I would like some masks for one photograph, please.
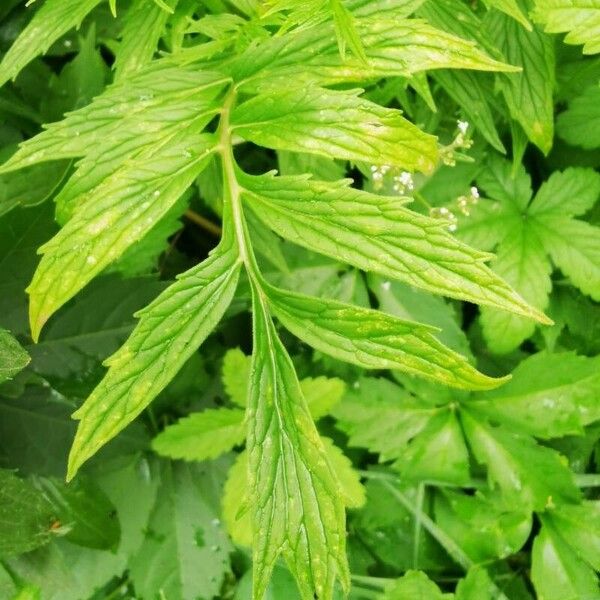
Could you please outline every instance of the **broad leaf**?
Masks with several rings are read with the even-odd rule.
[[[600,571],[600,507],[597,501],[586,501],[580,505],[560,505],[548,513],[545,518],[582,559],[586,561],[594,570]]]
[[[464,551],[476,564],[507,557],[519,551],[526,542],[530,534],[532,526],[531,514],[516,507],[508,507],[498,498],[493,496],[487,497],[480,494],[472,496],[457,492],[440,490],[435,497],[435,521]]]
[[[251,361],[250,357],[246,356],[239,348],[228,350],[224,357],[222,369],[222,379],[225,390],[233,402],[238,406],[245,408],[247,404],[248,388]]]
[[[336,478],[310,415],[291,362],[260,299],[254,291],[255,336],[249,402],[248,444],[250,485],[253,516],[254,597],[262,598],[276,560],[282,553],[299,585],[302,597],[309,600],[314,594],[327,600],[331,599],[335,582],[338,577],[347,588],[349,577],[345,554],[345,528],[344,505]]]
[[[218,516],[218,506],[211,501],[211,486],[217,486],[225,465],[219,463],[212,473],[205,473],[191,466],[174,463],[162,465],[161,480],[156,502],[149,521],[146,537],[142,544],[136,551],[129,564],[130,574],[137,594],[145,598],[153,598],[159,589],[166,598],[205,598],[218,597],[228,566],[228,554],[231,550],[231,546],[220,524]]]
[[[598,587],[597,578],[592,569],[583,562],[579,558],[568,546],[552,525],[544,520],[542,529],[533,542],[532,557],[531,578],[539,597],[549,600],[596,600],[600,598],[600,591]]]
[[[419,599],[442,600],[451,600],[451,595],[443,594],[435,583],[429,579],[425,573],[421,571],[408,571],[403,577],[399,579],[387,588],[381,598],[381,600],[404,600],[409,598],[415,600]]]
[[[487,393],[475,395],[473,399],[478,410],[493,420],[499,420],[510,425],[511,429],[542,438],[549,438],[582,433],[582,424],[588,424],[600,418],[600,412],[597,407],[596,397],[600,390],[600,361],[595,358],[589,358],[565,352],[550,354],[544,352],[532,356],[523,361],[512,373],[513,377],[505,386]]]
[[[140,313],[140,321],[128,340],[106,363],[110,368],[106,376],[74,416],[80,421],[69,459],[69,479],[74,476],[80,465],[135,418],[169,382],[185,362],[210,333],[222,317],[232,298],[236,287],[239,272],[237,250],[232,248],[230,239],[225,238],[219,248],[204,262],[184,274],[152,303]]]
[[[52,506],[56,517],[57,526],[66,531],[65,538],[77,545],[91,548],[115,551],[119,545],[121,531],[115,508],[109,499],[98,485],[88,479],[79,480],[68,485],[59,480],[43,478],[35,478],[36,485],[44,494]]]
[[[509,505],[522,506],[524,510],[543,510],[547,507],[559,502],[577,502],[581,496],[575,485],[571,473],[562,460],[559,454],[553,450],[538,445],[530,438],[495,427],[475,418],[472,414],[462,411],[461,418],[472,452],[479,463],[485,464],[488,470],[488,479],[493,486],[497,484]]]
[[[124,18],[124,22],[120,45],[117,52],[114,67],[116,81],[124,80],[151,61],[154,54],[170,13],[156,3],[150,3],[145,0],[134,0],[129,8]],[[169,8],[173,9],[177,6],[178,0],[167,0]]]

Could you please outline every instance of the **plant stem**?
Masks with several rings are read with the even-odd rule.
[[[216,237],[220,237],[222,232],[221,227],[211,221],[203,216],[188,208],[185,213],[185,218],[192,222]]]
[[[474,564],[471,560],[457,544],[426,514],[422,512],[420,514],[418,508],[414,506],[410,499],[387,480],[382,480],[382,483],[386,488],[416,519],[420,517],[421,522],[423,526],[432,536],[442,546],[455,562],[461,566],[467,572]]]

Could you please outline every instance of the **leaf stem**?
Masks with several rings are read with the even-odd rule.
[[[191,209],[187,209],[184,214],[185,218],[206,231],[212,235],[216,237],[220,237],[222,233],[222,228],[205,217],[199,214]]]

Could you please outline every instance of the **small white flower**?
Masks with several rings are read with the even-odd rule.
[[[469,128],[469,122],[460,120],[457,122],[457,126],[460,132],[465,136]]]
[[[479,191],[477,187],[476,186],[472,186],[470,189],[472,199],[474,200],[478,200],[480,197]]]

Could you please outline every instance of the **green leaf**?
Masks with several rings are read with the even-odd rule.
[[[354,509],[362,507],[365,503],[366,499],[366,492],[364,486],[360,483],[360,478],[356,470],[354,469],[350,460],[333,442],[330,438],[325,437],[321,437],[327,458],[331,466],[333,472],[338,480],[340,491],[343,497],[344,504],[349,508]]]
[[[37,248],[51,237],[58,230],[52,215],[53,210],[49,203],[40,207],[17,210],[0,218],[0,327],[10,329],[14,335],[27,335],[29,331],[27,320],[27,297],[24,290],[34,272],[39,259],[36,254]]]
[[[536,29],[528,32],[518,23],[506,15],[499,13],[489,13],[486,22],[490,35],[509,63],[521,67],[523,72],[503,75],[500,80],[500,86],[511,115],[521,126],[531,141],[547,154],[552,146],[554,130],[553,93],[555,82],[555,60],[553,40]]]
[[[284,91],[271,91],[256,96],[235,108],[231,119],[233,131],[248,141],[279,150],[310,153],[328,157],[381,164],[387,163],[413,171],[432,172],[438,159],[436,138],[421,131],[414,125],[402,117],[400,111],[381,107],[359,96],[363,90],[335,91],[315,86],[308,86]]]
[[[584,44],[583,54],[591,54],[600,52],[600,2],[596,0],[535,0],[535,9],[532,17],[543,24],[548,33],[559,33],[568,32],[564,40],[567,44]]]
[[[248,469],[248,453],[244,450],[237,457],[234,463],[229,470],[222,497],[222,513],[229,535],[235,544],[248,547],[252,547],[252,515],[249,509],[248,486],[249,482]]]
[[[492,420],[500,420],[510,426],[511,430],[547,439],[567,435],[576,435],[582,433],[581,425],[590,423],[600,418],[600,411],[597,407],[596,397],[600,390],[600,362],[595,358],[589,358],[566,352],[551,354],[544,352],[532,356],[522,361],[512,374],[512,379],[503,387],[485,394],[475,395],[473,399],[479,412],[483,412]]]
[[[349,576],[345,553],[345,525],[344,506],[338,483],[304,399],[291,361],[279,339],[261,298],[254,290],[254,348],[248,410],[249,416],[248,451],[253,520],[254,597],[263,598],[276,559],[282,553],[298,584],[304,600],[313,599],[314,592],[325,600],[331,600],[335,581],[339,578],[347,589]]]
[[[489,480],[492,485],[497,484],[509,505],[519,506],[526,510],[543,510],[548,506],[561,502],[578,502],[580,497],[579,491],[575,485],[571,473],[557,452],[548,448],[537,445],[531,438],[488,425],[474,417],[471,413],[462,410],[461,418],[471,449],[478,462],[487,466]]]
[[[21,70],[36,57],[45,53],[56,40],[73,28],[79,26],[86,15],[90,12],[99,4],[101,0],[79,0],[75,5],[69,0],[45,0],[41,7],[37,10],[29,23],[23,30],[3,58],[0,64],[0,86],[4,85],[9,79],[14,79]]]
[[[139,240],[168,212],[206,164],[206,158],[212,150],[213,138],[200,136],[196,127],[191,127],[164,140],[160,147],[142,153],[119,169],[100,184],[78,209],[73,217],[56,236],[40,249],[43,257],[28,289],[30,297],[30,319],[33,339],[37,340],[42,327],[51,315],[106,267],[120,257],[126,249]]]
[[[485,598],[493,598],[498,589],[491,580],[486,570],[478,565],[468,570],[466,577],[460,580],[456,589],[456,600],[481,600]]]
[[[345,391],[345,383],[340,379],[320,376],[313,378],[305,378],[300,381],[300,386],[312,417],[316,420],[330,413],[333,408],[341,399]]]
[[[595,84],[586,88],[583,93],[572,100],[567,109],[557,117],[557,131],[560,137],[570,144],[587,149],[592,149],[600,147],[600,86]]]
[[[130,575],[137,594],[145,598],[154,598],[159,590],[166,598],[209,598],[218,597],[225,575],[229,569],[228,555],[232,548],[218,520],[218,506],[211,497],[211,486],[219,487],[224,465],[220,464],[208,472],[179,463],[171,464],[162,465],[160,485],[156,502],[149,521],[146,538],[129,562]]]
[[[99,486],[90,479],[80,479],[67,485],[58,480],[42,478],[36,478],[35,482],[44,494],[51,504],[61,528],[66,528],[65,538],[77,545],[92,548],[107,550],[116,550],[119,544],[121,531],[115,508]]]
[[[217,409],[208,409],[198,413],[193,413],[174,424],[169,426],[153,440],[152,445],[154,451],[161,455],[175,459],[183,459],[187,461],[200,461],[214,458],[229,451],[235,446],[244,442],[246,434],[243,411],[238,409],[230,409],[222,407]]]
[[[490,256],[465,246],[445,230],[445,224],[402,207],[405,200],[394,197],[384,197],[351,188],[347,180],[335,183],[318,182],[298,177],[276,177],[266,175],[258,177],[244,176],[240,180],[244,188],[243,195],[249,207],[267,224],[283,237],[301,245],[351,264],[361,269],[404,281],[431,292],[493,306],[545,321],[545,317],[526,303],[483,263]]]
[[[251,363],[251,357],[247,356],[238,348],[227,351],[223,359],[222,374],[222,380],[225,390],[232,401],[238,406],[245,408],[247,404],[248,386]]]
[[[555,265],[584,293],[590,295],[595,301],[600,301],[600,229],[586,222],[578,220],[552,216],[544,219],[543,224],[542,240]]]
[[[404,478],[409,481],[429,481],[461,485],[467,484],[470,478],[469,473],[469,457],[460,425],[453,410],[441,410],[435,415],[431,417],[425,427],[417,434],[393,466],[401,471]]]
[[[123,28],[120,42],[113,67],[115,71],[115,81],[125,80],[151,61],[170,15],[170,13],[159,6],[145,0],[135,0],[129,8],[123,20]],[[176,8],[179,0],[167,0],[168,6],[172,9]]]
[[[498,250],[497,256],[491,265],[495,272],[517,290],[531,305],[543,310],[547,307],[552,284],[550,277],[552,268],[541,239],[542,235],[534,225],[535,223],[523,225],[515,216],[511,222],[509,237],[504,238]],[[491,350],[498,353],[506,353],[517,347],[532,334],[535,328],[535,323],[520,316],[483,307],[481,321],[484,335]]]
[[[456,310],[442,298],[417,290],[406,284],[388,281],[379,276],[368,276],[369,288],[377,298],[379,310],[403,319],[427,323],[439,328],[440,330],[437,336],[444,344],[463,355],[469,356],[471,352],[468,341],[458,322]]]
[[[487,5],[505,13],[517,21],[529,31],[533,30],[531,24],[521,9],[517,0],[483,0]]]
[[[476,564],[507,557],[519,551],[526,542],[530,534],[532,526],[531,514],[516,507],[509,507],[496,497],[492,496],[486,497],[480,494],[472,496],[448,490],[440,490],[435,497],[435,521],[464,551]]]
[[[78,35],[79,52],[76,57],[65,65],[58,76],[51,78],[48,85],[48,93],[42,102],[41,111],[45,121],[53,122],[62,119],[65,113],[85,106],[103,91],[109,72],[100,52],[96,47],[96,27],[93,23],[88,29],[85,35]]]
[[[362,82],[388,77],[408,77],[415,73],[433,69],[472,69],[490,71],[515,71],[514,67],[492,59],[478,49],[474,43],[432,27],[420,19],[409,19],[377,13],[361,18],[361,11],[355,11],[357,32],[363,44],[367,58],[367,64],[357,57],[349,56],[342,63],[339,53],[333,24],[324,24],[272,38],[256,48],[252,47],[236,58],[231,67],[232,76],[246,88],[255,89],[284,85],[289,86],[290,81],[318,82],[322,85],[346,82]]]
[[[597,501],[585,501],[580,505],[559,505],[545,515],[544,519],[550,522],[563,539],[571,546],[574,551],[596,571],[600,571],[600,506]]]
[[[336,34],[339,48],[342,59],[346,59],[346,46],[348,46],[351,52],[359,59],[367,64],[367,59],[360,35],[357,30],[355,20],[352,14],[344,5],[341,0],[330,0],[330,4],[333,16]]]
[[[30,551],[49,542],[51,538],[51,528],[54,518],[54,512],[53,508],[44,495],[37,490],[29,483],[19,478],[11,471],[0,469],[0,554],[7,555],[18,554]]]
[[[559,215],[571,217],[583,215],[593,207],[600,196],[600,174],[591,169],[572,167],[562,171],[555,171],[540,187],[529,208],[530,213],[540,217]]]
[[[53,319],[46,328],[40,342],[26,346],[33,359],[32,369],[58,387],[62,384],[67,384],[74,379],[95,381],[102,361],[117,350],[133,329],[136,321],[132,315],[151,301],[166,288],[166,284],[149,278],[134,278],[125,280],[113,276],[99,278]]]
[[[70,161],[59,161],[54,163],[37,165],[25,169],[19,172],[0,175],[0,217],[17,207],[23,207],[36,206],[48,200],[62,183],[70,165]]]
[[[347,393],[342,402],[334,409],[333,414],[338,421],[337,426],[348,435],[350,446],[367,448],[372,452],[379,453],[381,462],[400,458],[410,440],[422,432],[432,418],[439,413],[439,409],[415,401],[404,389],[384,378],[360,378]]]
[[[31,359],[28,354],[8,331],[0,329],[0,383],[10,379],[28,365]]]
[[[544,520],[542,529],[533,542],[532,555],[531,578],[539,598],[546,600],[580,600],[584,598],[590,600],[597,600],[600,596],[600,592],[595,574],[587,565],[578,558],[555,530],[550,523]]]
[[[65,119],[49,125],[45,130],[22,144],[19,149],[0,169],[0,174],[43,162],[87,156],[89,162],[79,166],[86,176],[71,181],[65,193],[75,196],[90,190],[105,178],[129,155],[155,144],[159,145],[175,131],[185,128],[204,115],[207,122],[217,111],[213,100],[223,89],[228,80],[223,75],[188,67],[177,67],[167,60],[156,61],[121,83],[114,84],[87,106],[67,115]]]
[[[74,415],[80,421],[69,459],[69,480],[73,477],[80,466],[102,446],[135,418],[170,381],[185,362],[216,326],[230,303],[236,287],[239,271],[237,250],[232,248],[230,238],[226,237],[221,244],[207,260],[184,274],[152,303],[139,313],[141,320],[128,340],[106,363],[110,367],[107,374],[83,405]]]
[[[103,462],[99,469],[94,471],[94,479],[102,488],[116,508],[122,529],[119,548],[116,553],[86,548],[71,543],[61,538],[42,548],[10,560],[10,568],[22,579],[38,586],[42,592],[44,600],[79,600],[92,597],[101,588],[116,578],[120,578],[126,568],[129,557],[142,543],[150,512],[154,503],[159,482],[153,466],[138,456],[132,458],[121,455],[117,461]]]
[[[432,581],[427,576],[424,572],[411,570],[386,589],[384,594],[380,598],[383,600],[413,600],[451,600],[452,595],[448,594],[443,594],[438,586]]]
[[[501,384],[502,380],[488,377],[480,373],[468,363],[466,359],[443,345],[432,334],[436,331],[429,326],[399,319],[374,310],[365,309],[331,300],[306,296],[269,286],[266,290],[274,312],[283,325],[299,338],[313,347],[338,359],[369,369],[397,369],[449,385],[454,387],[470,389],[489,389]]]

